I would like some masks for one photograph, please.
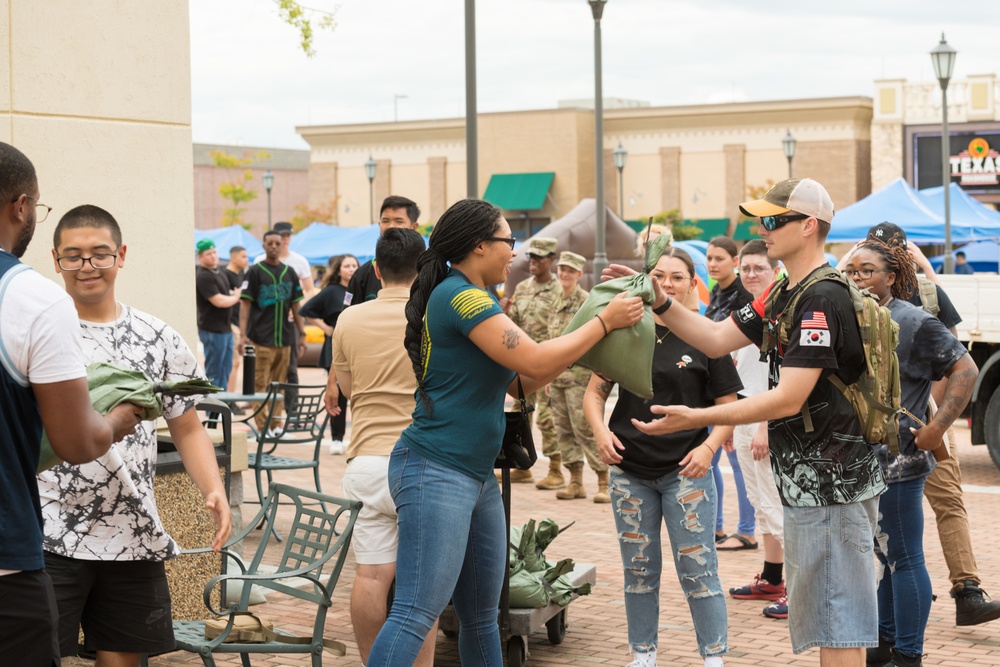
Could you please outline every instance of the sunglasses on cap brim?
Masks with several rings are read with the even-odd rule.
[[[769,216],[760,216],[760,224],[768,231],[773,231],[781,227],[790,222],[806,219],[810,217],[810,216],[803,214],[793,214],[789,215]]]

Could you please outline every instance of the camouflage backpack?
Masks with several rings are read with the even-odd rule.
[[[867,442],[888,444],[893,455],[899,454],[898,417],[900,409],[900,385],[898,359],[896,352],[899,335],[898,325],[892,319],[889,309],[879,305],[877,298],[866,289],[862,290],[835,269],[827,266],[815,270],[806,278],[787,304],[777,324],[777,336],[766,326],[761,349],[762,357],[780,342],[782,346],[787,345],[797,303],[809,287],[823,280],[831,280],[843,285],[849,290],[862,340],[866,369],[854,383],[847,385],[834,373],[827,377],[844,395],[852,406],[862,426],[864,436]],[[771,288],[765,303],[764,319],[770,323],[775,298],[788,283],[787,275]],[[801,412],[806,431],[810,432],[814,429],[808,406],[805,402]]]
[[[918,274],[917,278],[918,282],[918,292],[922,308],[933,316],[937,317],[940,311],[940,307],[937,294],[937,288],[936,284],[924,276]]]

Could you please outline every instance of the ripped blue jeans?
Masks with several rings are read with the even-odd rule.
[[[722,655],[728,652],[726,601],[718,575],[718,564],[714,538],[716,499],[714,483],[711,473],[697,479],[681,478],[675,472],[653,480],[642,479],[613,465],[609,470],[609,491],[612,501],[624,572],[624,594],[630,647],[633,653],[644,653],[656,649],[658,641],[660,580],[662,567],[661,525],[666,524],[677,577],[686,596],[696,634],[699,651],[702,656]]]

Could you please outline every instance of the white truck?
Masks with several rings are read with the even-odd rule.
[[[974,445],[986,444],[993,462],[1000,469],[1000,276],[992,274],[939,276],[941,286],[947,293],[963,320],[957,327],[958,336],[966,345],[979,369],[979,375],[969,407],[971,419],[971,440]]]

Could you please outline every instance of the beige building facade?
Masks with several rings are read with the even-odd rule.
[[[174,326],[192,346],[197,345],[191,239],[193,230],[190,55],[188,4],[184,1],[151,4],[96,0],[92,2],[39,2],[35,0],[0,0],[0,41],[6,62],[0,66],[0,140],[16,146],[32,160],[38,173],[42,201],[54,208],[47,221],[39,226],[24,260],[62,285],[55,273],[50,253],[53,228],[63,213],[80,204],[95,204],[110,211],[121,224],[129,253],[116,287],[118,299],[155,314]]]
[[[685,219],[728,218],[736,224],[738,203],[745,200],[749,189],[787,178],[788,166],[781,143],[789,130],[798,142],[792,165],[794,176],[809,176],[826,184],[839,209],[870,193],[872,100],[865,96],[675,107],[636,107],[605,110],[604,165],[606,203],[617,212],[622,193],[625,219],[639,219],[676,208]],[[464,119],[445,119],[425,121],[300,127],[296,129],[310,145],[309,205],[340,197],[336,224],[348,226],[369,224],[368,194],[371,185],[375,210],[388,193],[409,196],[425,210],[422,222],[435,221],[450,204],[466,196]],[[565,214],[582,199],[595,195],[594,112],[581,107],[483,114],[479,118],[479,197],[484,196],[493,175],[555,173],[540,209],[504,211],[515,230],[527,231],[516,222],[530,220],[532,229]],[[628,153],[619,188],[619,175],[611,154],[619,142]],[[376,175],[370,183],[363,168],[369,157],[377,164]]]
[[[241,218],[250,225],[249,232],[260,238],[268,228],[268,194],[263,182],[263,175],[269,170],[275,179],[270,193],[271,222],[288,220],[297,213],[296,206],[305,205],[309,198],[309,150],[300,150],[203,144],[193,144],[194,179],[194,224],[197,229],[206,230],[220,227],[224,217],[224,210],[232,204],[219,193],[223,184],[241,180],[245,168],[226,169],[215,165],[211,153],[216,150],[237,157],[265,152],[269,157],[256,160],[247,169],[252,177],[244,186],[257,192],[257,198],[241,206],[245,211]]]
[[[916,188],[940,185],[942,180],[940,141],[943,120],[941,88],[938,82],[909,82],[904,79],[876,80],[872,126],[872,186],[877,189],[902,176]],[[1000,205],[1000,85],[996,73],[951,80],[948,87],[948,109],[950,144],[950,179],[983,203]]]

